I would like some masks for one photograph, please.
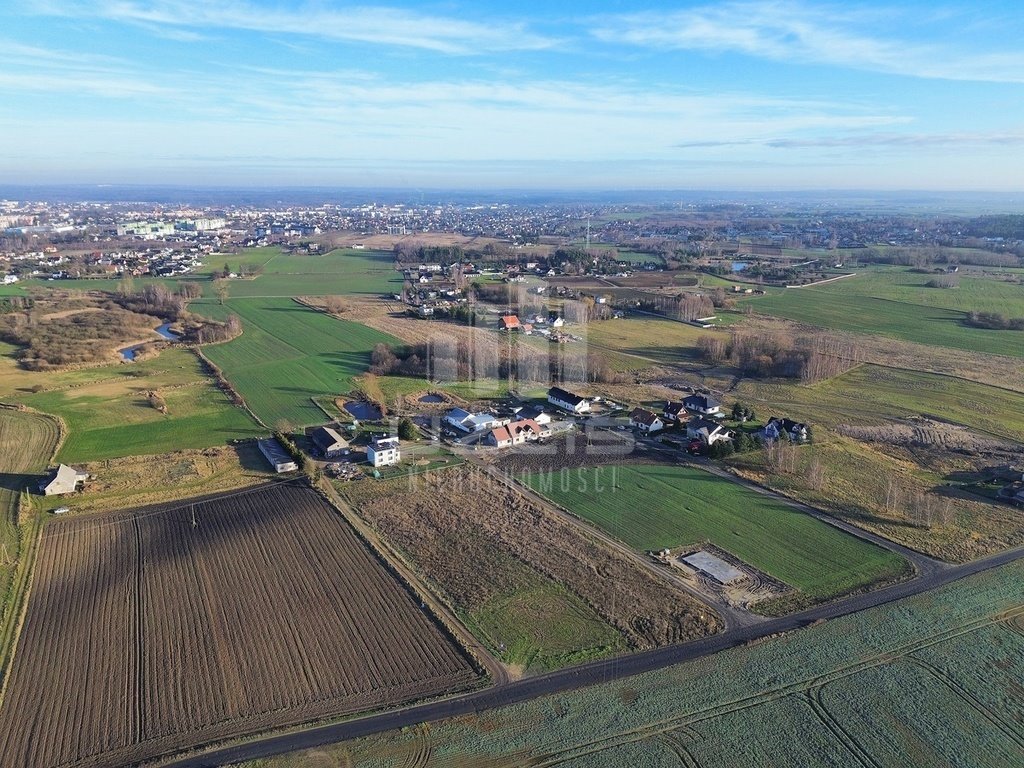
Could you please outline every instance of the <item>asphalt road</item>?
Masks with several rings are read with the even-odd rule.
[[[209,768],[311,748],[426,722],[468,715],[553,694],[621,679],[699,658],[761,638],[798,629],[817,621],[837,618],[932,590],[958,580],[1024,558],[1023,546],[966,564],[931,570],[912,580],[817,607],[792,615],[730,630],[724,633],[687,643],[590,663],[490,688],[465,695],[321,726],[257,738],[242,744],[215,749],[198,756],[173,759],[161,764],[167,768]]]

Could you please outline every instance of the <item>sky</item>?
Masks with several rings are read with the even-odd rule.
[[[724,2],[519,2],[347,3],[330,0],[6,0],[0,3],[0,184],[69,183],[446,188],[786,190],[836,189],[1024,191],[1024,15],[1020,0],[886,2],[771,0]]]

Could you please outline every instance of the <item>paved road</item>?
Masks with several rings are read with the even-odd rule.
[[[1019,547],[971,563],[935,570],[918,578],[776,619],[683,644],[590,663],[452,698],[289,733],[267,736],[242,744],[212,750],[200,756],[174,759],[162,764],[166,768],[209,768],[311,748],[430,721],[472,714],[561,692],[621,679],[699,658],[764,637],[801,628],[819,620],[837,618],[935,589],[966,577],[1024,558],[1024,547]]]

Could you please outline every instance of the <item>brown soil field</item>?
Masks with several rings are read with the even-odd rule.
[[[380,563],[335,510],[307,486],[279,483],[236,494],[117,514],[56,520],[45,528],[25,621],[0,714],[0,753],[4,766],[106,766],[133,763],[201,744],[281,726],[358,712],[467,688],[478,679],[466,655],[443,634],[405,588]]]
[[[418,476],[415,482],[362,483],[343,487],[343,492],[368,522],[410,556],[448,598],[461,607],[483,604],[492,595],[510,590],[508,561],[521,561],[559,583],[578,596],[621,633],[631,648],[645,649],[701,637],[721,630],[720,620],[711,610],[586,534],[581,528],[558,516],[474,467],[463,466]]]

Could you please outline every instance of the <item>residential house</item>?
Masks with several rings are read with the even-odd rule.
[[[16,274],[5,274],[3,277],[3,285],[9,285],[18,282],[19,278]]]
[[[772,417],[766,424],[759,434],[763,439],[774,441],[783,436],[794,442],[805,442],[809,436],[809,429],[807,425],[803,423],[799,423],[787,418]]]
[[[259,449],[276,473],[282,473],[296,471],[298,468],[297,464],[293,458],[275,438],[268,438],[257,441]]]
[[[732,439],[732,433],[724,427],[721,423],[702,417],[696,417],[687,423],[686,433],[688,438],[693,439],[698,439],[705,444],[709,446],[713,445],[719,441]]]
[[[45,496],[70,494],[79,489],[80,484],[84,483],[88,478],[88,474],[77,470],[65,464],[60,464],[50,477],[39,486],[40,492]]]
[[[553,405],[569,412],[578,414],[590,411],[590,404],[588,400],[558,387],[552,387],[548,392],[548,402]]]
[[[547,413],[543,405],[531,405],[520,408],[515,414],[518,420],[531,420],[542,426],[550,424],[552,420],[551,415]]]
[[[370,464],[375,467],[388,466],[396,464],[400,461],[400,442],[398,437],[385,437],[372,440],[367,449],[367,459]]]
[[[542,435],[542,428],[535,422],[531,420],[518,420],[490,431],[484,440],[487,445],[500,448],[514,446],[525,442],[539,439]]]
[[[501,330],[514,330],[520,328],[520,321],[517,315],[507,315],[501,317],[499,323]]]
[[[685,415],[685,408],[683,402],[667,401],[663,411],[663,418],[667,421],[680,421]]]
[[[654,412],[641,407],[637,407],[630,413],[630,425],[634,428],[646,433],[651,433],[659,431],[663,429],[665,425],[661,418]]]
[[[435,311],[433,306],[425,305],[426,304],[418,306],[417,312],[419,316],[424,318],[433,316]]]
[[[328,427],[318,427],[311,435],[312,440],[322,455],[326,458],[335,458],[347,454],[349,450],[349,443],[335,429]]]
[[[503,420],[490,413],[471,413],[460,408],[454,408],[445,414],[444,421],[451,426],[463,432],[472,433],[495,428],[508,423],[507,419]]]
[[[695,394],[684,398],[683,405],[686,410],[704,416],[717,416],[721,415],[721,403],[711,396],[704,394]]]

